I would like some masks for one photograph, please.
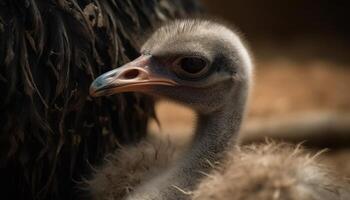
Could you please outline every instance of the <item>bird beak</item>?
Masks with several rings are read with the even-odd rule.
[[[144,91],[148,89],[152,86],[158,85],[175,86],[176,82],[172,81],[172,80],[161,75],[151,71],[152,68],[151,55],[142,55],[136,59],[126,64],[119,68],[110,71],[103,74],[93,81],[90,87],[90,95],[94,97],[103,96],[107,96],[112,95],[118,93],[127,92]]]

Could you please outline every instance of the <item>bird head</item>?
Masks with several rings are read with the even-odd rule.
[[[170,99],[191,107],[199,112],[205,113],[212,112],[222,107],[224,103],[233,98],[239,98],[241,88],[246,86],[250,79],[251,71],[251,62],[249,54],[238,35],[230,29],[218,23],[205,20],[176,20],[165,25],[156,30],[141,48],[141,56],[130,62],[120,67],[105,73],[100,76],[91,84],[90,91],[91,96],[105,96],[123,92],[140,92]]]

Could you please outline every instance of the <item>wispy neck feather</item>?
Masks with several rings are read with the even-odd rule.
[[[211,164],[220,160],[229,146],[235,143],[235,138],[237,137],[244,114],[246,101],[248,94],[249,87],[247,83],[244,83],[231,97],[227,98],[227,101],[221,109],[209,114],[198,114],[198,120],[193,143],[185,153],[184,151],[184,155],[177,163],[177,165],[167,170],[148,183],[138,190],[142,195],[138,196],[137,193],[127,200],[141,199],[152,200],[158,199],[177,200],[182,200],[191,199],[191,196],[187,192],[193,191],[205,173],[206,175],[212,168]]]
[[[167,184],[171,183],[173,187],[171,192],[169,191],[170,195],[165,199],[189,199],[190,197],[181,191],[190,191],[194,190],[201,178],[212,169],[212,163],[219,161],[223,157],[224,153],[231,145],[235,144],[235,140],[237,137],[245,111],[245,106],[249,88],[248,83],[243,83],[241,87],[237,88],[238,90],[228,98],[226,104],[218,110],[209,114],[198,114],[197,126],[193,143],[185,153],[183,158],[177,163],[179,164],[168,171],[166,176]]]
[[[195,186],[201,176],[206,173],[212,168],[210,163],[214,163],[220,160],[223,155],[223,153],[230,145],[235,144],[235,140],[238,134],[245,111],[246,100],[248,93],[248,87],[243,86],[229,98],[222,108],[212,113],[203,115],[204,114],[199,114],[194,140],[192,145],[183,159],[184,164],[178,166],[178,168],[185,168],[188,174],[182,177],[190,177],[186,187],[190,187]]]

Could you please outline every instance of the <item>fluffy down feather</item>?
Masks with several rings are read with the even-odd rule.
[[[317,160],[317,154],[310,156],[300,145],[296,146],[284,143],[270,142],[266,142],[268,143],[239,146],[227,153],[225,161],[221,163],[213,163],[214,170],[203,179],[197,189],[194,192],[182,191],[192,196],[192,200],[253,200],[257,199],[262,200],[344,200],[350,198],[349,185],[346,181],[340,178],[328,168],[320,164]],[[100,200],[110,200],[121,199],[133,191],[133,188],[146,182],[151,178],[155,176],[174,164],[179,153],[175,149],[170,143],[147,141],[132,147],[123,148],[108,157],[106,164],[100,169],[96,170],[94,177],[90,180],[85,181],[86,189],[92,193],[93,199]]]
[[[299,146],[294,146],[284,143],[269,142],[265,144],[238,147],[233,151],[228,153],[226,163],[221,164],[219,168],[203,180],[194,194],[193,200],[253,200],[257,199],[262,200],[341,200],[350,199],[349,186],[345,181],[339,178],[330,170],[316,161],[317,155],[311,156],[303,149]]]
[[[87,180],[85,189],[90,192],[94,199],[99,200],[107,200],[120,199],[131,192],[132,192],[134,187],[147,182],[151,178],[152,178],[173,164],[178,154],[174,146],[172,146],[170,142],[158,141],[143,141],[136,145],[129,147],[122,147],[113,154],[107,156],[105,164],[101,168],[96,170],[94,176],[91,180]]]

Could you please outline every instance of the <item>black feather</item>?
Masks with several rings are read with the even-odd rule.
[[[147,0],[46,0],[0,0],[0,89],[2,96],[0,100],[0,178],[2,197],[10,199],[77,199],[82,196],[77,194],[74,182],[89,174],[92,165],[100,163],[106,153],[115,149],[118,144],[135,143],[145,136],[148,119],[154,116],[153,100],[148,97],[134,94],[121,95],[109,98],[93,100],[88,96],[89,85],[96,76],[122,64],[138,56],[140,41],[139,35],[142,35],[161,21],[183,16],[198,11],[197,1]]]

